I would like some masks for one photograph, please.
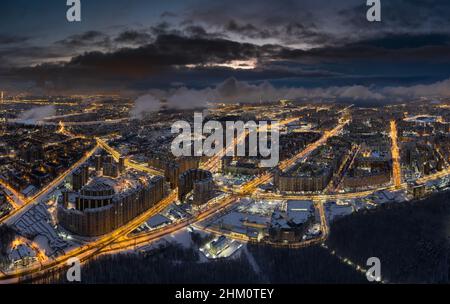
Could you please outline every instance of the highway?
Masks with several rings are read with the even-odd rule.
[[[14,221],[17,216],[19,216],[28,210],[34,203],[38,203],[52,192],[53,192],[55,188],[71,174],[82,165],[98,150],[99,146],[97,144],[94,148],[87,152],[85,154],[82,158],[54,180],[43,188],[36,194],[32,197],[26,199],[22,197],[23,203],[6,216],[0,219],[0,223],[5,223],[10,224]]]
[[[149,167],[141,164],[139,164],[131,160],[127,159],[125,159],[125,166],[127,166],[133,169],[144,172],[149,173],[156,176],[163,176],[164,172]],[[103,140],[97,137],[96,139],[99,145],[112,156],[117,161],[119,161],[120,156],[121,157],[120,153],[111,147]]]
[[[398,188],[392,185],[393,186],[380,187],[372,189],[353,192],[338,193],[328,194],[286,194],[264,193],[260,193],[252,194],[251,197],[255,199],[278,200],[303,200],[322,201],[339,200],[352,199],[363,198],[375,193],[376,192],[386,190],[390,191],[401,190],[406,190],[408,184],[404,183]]]
[[[78,257],[80,261],[84,261],[98,254],[105,248],[111,245],[116,241],[121,241],[114,247],[120,249],[127,248],[131,245],[152,241],[185,228],[191,224],[205,219],[233,202],[237,199],[230,195],[226,195],[209,208],[196,215],[196,217],[176,224],[161,231],[138,235],[132,237],[127,236],[150,217],[159,213],[172,203],[178,199],[177,191],[173,191],[169,196],[165,198],[155,206],[137,217],[125,225],[91,243],[73,250],[64,255],[59,257],[54,260],[49,260],[45,263],[25,269],[21,269],[13,273],[3,274],[0,278],[0,283],[18,282],[22,278],[38,277],[43,275],[47,272],[65,269],[67,260],[73,257]],[[99,147],[103,148],[109,153],[114,153],[117,158],[119,157],[118,152],[108,146],[101,140],[97,140],[97,145],[95,149],[89,153],[69,170],[42,190],[42,191],[28,201],[30,202],[38,201],[49,193],[77,167],[86,161]],[[6,218],[2,218],[5,222],[9,222],[13,217],[26,209],[22,208],[16,210]]]
[[[351,150],[350,152],[342,163],[338,170],[334,175],[332,179],[328,185],[323,192],[326,193],[333,193],[339,191],[340,188],[342,184],[346,174],[351,167],[352,169],[352,167],[361,147],[361,145],[353,145]]]
[[[67,121],[63,123],[67,126],[79,126],[102,125],[108,125],[120,123],[129,121],[129,117],[125,118],[111,119],[92,121],[78,122],[73,122]],[[55,126],[61,124],[55,122],[47,121],[48,119],[52,119],[52,117],[48,117],[43,120],[36,121],[35,124],[38,125]],[[23,121],[19,119],[12,119],[7,122],[10,124],[22,123]]]
[[[29,205],[34,202],[38,202],[49,193],[53,191],[66,177],[83,164],[98,150],[99,146],[97,144],[93,149],[87,152],[82,158],[49,184],[32,197],[28,198],[24,197],[21,193],[18,192],[7,183],[0,178],[0,186],[4,188],[5,192],[7,198],[9,203],[13,206],[13,211],[8,215],[0,219],[0,223],[5,222],[9,219],[16,215],[18,215],[27,210]],[[73,134],[66,130],[64,125],[62,122],[59,124],[60,128],[56,132],[67,136],[71,139],[76,138],[85,138],[81,136]]]
[[[235,149],[238,144],[245,140],[249,133],[247,129],[245,132],[243,132],[233,139],[233,142],[224,148],[218,153],[203,164],[201,165],[201,169],[208,170],[212,172],[216,172],[219,170],[221,159]],[[273,125],[279,127],[284,126],[295,121],[301,117],[295,117],[293,118],[285,119]],[[265,127],[259,127],[257,132],[265,132],[272,127],[270,124]]]
[[[235,196],[228,195],[218,204],[205,212],[198,215],[193,219],[184,221],[175,225],[171,228],[165,227],[159,230],[141,235],[137,235],[133,237],[128,237],[112,245],[110,249],[103,251],[106,252],[117,252],[117,251],[129,249],[141,244],[156,240],[166,235],[171,234],[178,230],[199,222],[205,219],[224,208],[228,206],[236,200]],[[280,168],[284,169],[288,168],[326,142],[329,138],[338,134],[349,121],[347,120],[342,120],[337,127],[330,131],[325,133],[323,137],[314,143],[310,145],[305,149],[297,154],[292,158],[281,163]],[[242,186],[247,189],[253,190],[259,185],[269,180],[273,177],[273,173],[266,173]],[[317,207],[321,216],[321,223],[323,234],[321,238],[326,238],[328,229],[326,221],[325,213],[323,209],[323,203],[318,203]],[[243,241],[243,237],[235,234],[230,233],[230,237]],[[302,246],[306,244],[311,243],[318,240],[311,240],[302,242]],[[313,199],[323,199],[319,195]],[[243,194],[240,190],[238,194],[242,195]],[[228,150],[235,147],[227,147]],[[233,143],[237,144],[238,140]],[[288,123],[295,120],[290,120]],[[219,233],[223,234],[223,231]],[[206,228],[211,230],[211,228]]]
[[[25,198],[22,194],[18,192],[7,183],[0,178],[0,186],[2,187],[8,201],[13,207],[15,209],[21,208],[19,207],[24,204],[25,200]]]
[[[125,225],[108,234],[107,234],[92,242],[84,246],[75,249],[53,260],[48,260],[48,262],[25,269],[20,269],[13,273],[0,276],[0,283],[5,282],[7,283],[16,281],[17,282],[22,278],[36,278],[50,271],[65,269],[67,260],[73,257],[77,257],[82,262],[98,254],[101,249],[109,245],[118,239],[130,233],[138,227],[151,216],[156,215],[172,203],[177,200],[177,192],[173,191],[172,193],[147,211],[138,216]]]
[[[283,161],[278,165],[278,168],[283,171],[287,170],[297,163],[300,160],[306,157],[320,146],[326,143],[329,138],[336,135],[340,133],[349,120],[341,120],[337,126],[333,130],[325,132],[323,136],[320,139],[313,143],[309,144],[306,148],[299,152],[291,158]],[[271,180],[274,176],[274,169],[273,169],[257,177],[243,185],[237,193],[240,195],[245,195],[250,194],[259,186]]]
[[[415,181],[419,184],[423,184],[430,181],[445,177],[446,176],[450,175],[450,167],[443,170],[420,178]]]
[[[276,247],[299,248],[306,247],[315,244],[319,244],[323,242],[327,239],[329,233],[329,229],[324,207],[324,202],[319,200],[314,202],[315,209],[318,210],[320,219],[321,233],[320,237],[315,238],[287,244],[283,243],[278,243],[272,242],[268,240],[264,243]],[[251,239],[251,238],[244,234],[238,233],[231,231],[225,231],[216,227],[207,226],[193,225],[195,227],[206,232],[212,233],[218,235],[223,235],[229,238],[238,241],[245,242],[249,242],[256,241]]]
[[[393,165],[393,177],[394,185],[398,188],[402,187],[401,186],[401,174],[400,155],[397,136],[398,136],[397,125],[394,119],[390,123],[390,128],[391,146],[391,150]]]
[[[126,235],[112,244],[107,248],[102,249],[102,253],[118,252],[135,248],[137,246],[150,243],[177,232],[191,225],[194,225],[220,212],[231,205],[236,202],[237,198],[231,195],[225,195],[222,199],[218,200],[208,208],[191,218],[184,219],[168,226],[148,232],[139,233],[134,235]]]
[[[267,243],[274,246],[285,246],[296,248],[322,242],[328,237],[329,229],[324,208],[324,203],[329,200],[365,197],[379,190],[388,190],[407,189],[407,184],[397,180],[393,186],[382,187],[365,191],[327,194],[301,194],[285,195],[269,193],[254,193],[257,187],[273,178],[274,169],[256,177],[242,186],[239,190],[233,193],[229,193],[209,204],[207,208],[192,216],[159,229],[135,234],[130,234],[150,217],[159,213],[177,200],[177,194],[176,190],[154,206],[125,225],[112,232],[105,235],[90,243],[72,250],[54,260],[48,259],[41,264],[37,265],[11,273],[0,275],[0,283],[11,282],[16,282],[21,278],[34,278],[45,275],[49,271],[57,271],[65,268],[67,260],[73,257],[77,257],[83,262],[100,254],[114,253],[132,249],[158,240],[164,237],[175,233],[191,225],[199,227],[199,223],[212,216],[216,215],[236,202],[239,197],[251,195],[251,197],[259,199],[269,199],[286,200],[290,199],[307,200],[312,200],[319,213],[322,235],[318,238],[307,240],[292,244]],[[26,201],[3,221],[9,222],[15,215],[19,215],[29,203],[39,201],[45,197],[74,170],[86,161],[98,148],[102,148],[113,156],[117,161],[121,154],[112,148],[103,139],[97,138],[97,146],[63,174],[33,197]],[[322,145],[326,143],[329,138],[340,133],[349,120],[341,119],[336,127],[332,130],[324,133],[320,139],[309,145],[291,158],[280,163],[278,168],[283,171],[287,170]],[[156,175],[162,175],[162,172],[147,167],[127,160],[126,166]],[[450,174],[450,167],[444,170],[418,180],[419,183],[424,183]],[[396,125],[391,123],[391,132],[393,156],[398,156]],[[240,235],[215,230],[211,227],[203,228],[207,231],[220,234],[226,234],[231,238],[243,241],[248,239]],[[221,157],[214,157],[206,163],[204,168],[216,168],[220,162]],[[230,149],[234,149],[238,142],[245,139],[246,134],[245,133],[222,151],[222,157]]]

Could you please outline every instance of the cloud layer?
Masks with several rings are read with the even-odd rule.
[[[197,0],[192,2],[174,1],[170,7],[143,0],[138,0],[125,4],[116,0],[110,0],[108,16],[103,16],[105,12],[97,10],[95,20],[102,20],[101,26],[88,17],[79,28],[53,27],[47,24],[52,18],[35,21],[24,18],[18,25],[6,17],[14,14],[8,11],[0,22],[0,81],[4,90],[34,94],[119,93],[138,97],[152,90],[172,91],[173,104],[183,106],[182,98],[191,105],[204,104],[201,100],[225,98],[251,100],[265,96],[275,99],[281,97],[328,98],[328,96],[381,100],[387,95],[407,95],[416,86],[423,92],[425,86],[450,78],[450,4],[448,0],[392,0],[382,2],[383,23],[371,24],[365,19],[366,1],[354,0],[333,2],[322,0],[249,0],[244,2],[236,0],[222,1]],[[156,13],[141,20],[141,13],[150,7]],[[241,94],[221,96],[220,90],[245,92]],[[53,3],[42,0],[42,7],[51,11]],[[13,2],[5,0],[5,10],[17,7]],[[26,27],[42,23],[46,33],[39,32],[40,27]],[[110,16],[125,16],[119,22]],[[228,79],[237,79],[233,87]],[[392,86],[391,93],[382,90]],[[445,88],[434,88],[445,94]]]
[[[374,104],[383,104],[387,102],[402,102],[423,97],[434,98],[450,97],[450,79],[427,85],[388,87],[377,89],[359,85],[349,86],[318,88],[289,88],[285,87],[277,88],[267,82],[256,85],[230,78],[217,86],[200,89],[190,89],[183,87],[166,91],[154,90],[136,100],[135,106],[131,113],[133,117],[141,118],[144,113],[159,111],[161,99],[167,100],[167,107],[179,109],[208,108],[215,103],[246,103],[271,102],[286,99],[298,101],[321,102],[337,101],[354,103],[359,105],[367,103]]]

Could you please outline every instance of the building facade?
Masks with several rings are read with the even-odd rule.
[[[75,198],[75,208],[69,208],[69,195],[63,194],[62,198],[58,204],[57,213],[59,224],[67,230],[75,234],[92,237],[102,235],[110,232],[122,226],[134,218],[150,208],[163,198],[164,194],[164,179],[161,177],[154,177],[147,183],[141,183],[137,187],[121,193],[117,193],[112,186],[100,183],[94,183],[84,187],[79,192],[74,194]]]
[[[193,191],[193,203],[197,205],[203,204],[207,202],[214,196],[215,186],[212,174],[208,171],[199,169],[190,169],[181,174],[178,179],[178,191],[179,199],[183,200],[189,192]]]

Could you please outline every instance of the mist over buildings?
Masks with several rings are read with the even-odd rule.
[[[27,124],[36,124],[38,123],[45,118],[56,115],[56,110],[54,105],[49,105],[45,106],[33,107],[32,109],[25,111],[19,115],[16,121],[17,122]]]
[[[367,103],[381,105],[394,102],[405,102],[409,100],[424,97],[450,98],[450,79],[425,85],[403,86],[391,86],[380,88],[369,86],[356,85],[350,86],[333,86],[321,88],[285,87],[277,88],[267,81],[255,84],[230,78],[214,87],[209,87],[201,89],[188,88],[183,86],[165,91],[161,90],[152,90],[137,99],[134,107],[130,113],[131,117],[142,118],[143,113],[160,111],[161,100],[167,101],[167,107],[174,109],[189,109],[210,107],[216,103],[248,103],[271,102],[285,99],[297,101],[322,102],[339,101],[363,105]]]

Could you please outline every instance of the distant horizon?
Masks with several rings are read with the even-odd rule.
[[[126,1],[82,1],[82,22],[67,22],[66,17],[66,1],[7,1],[2,3],[3,16],[0,21],[0,90],[15,94],[54,95],[117,93],[123,96],[165,95],[176,104],[182,99],[188,103],[203,104],[213,96],[225,100],[232,98],[248,101],[261,95],[269,99],[302,97],[307,98],[331,98],[361,101],[365,103],[383,103],[393,100],[408,100],[424,96],[450,97],[450,3],[444,0],[414,1],[381,1],[382,22],[369,22],[366,18],[367,4],[362,0],[352,0],[336,3],[320,0],[246,1],[212,1],[198,0],[161,2],[140,0]]]

